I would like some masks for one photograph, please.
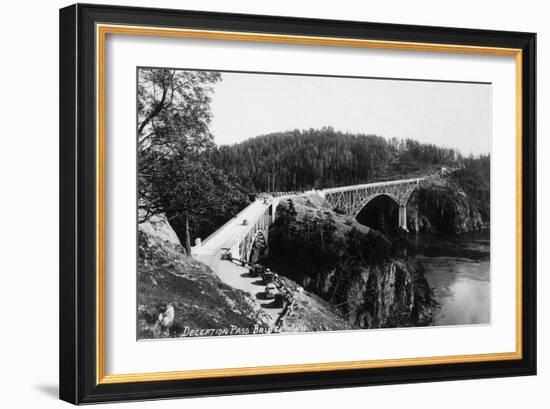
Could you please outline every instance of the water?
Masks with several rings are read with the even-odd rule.
[[[434,316],[434,325],[486,324],[490,322],[490,231],[485,231],[456,235],[419,235],[410,237],[412,249],[409,253],[422,264],[425,271],[425,276],[429,283],[434,289],[440,306]]]

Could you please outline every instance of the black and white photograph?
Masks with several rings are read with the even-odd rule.
[[[404,79],[300,75],[284,73],[231,72],[154,67],[137,68],[138,257],[137,286],[137,339],[255,335],[413,327],[490,324],[490,206],[491,84]]]
[[[543,350],[550,340],[550,297],[544,297],[550,263],[544,252],[550,245],[550,159],[550,113],[550,98],[542,91],[550,62],[550,26],[544,3],[531,0],[510,4],[491,0],[452,4],[433,0],[409,2],[201,0],[88,0],[84,3],[33,0],[5,3],[3,25],[3,74],[2,237],[2,407],[50,409],[109,403],[109,409],[181,408],[332,409],[352,403],[391,409],[537,409],[549,400],[550,355]]]

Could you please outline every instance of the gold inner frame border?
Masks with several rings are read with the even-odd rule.
[[[197,379],[275,374],[308,373],[330,371],[427,365],[516,360],[522,359],[522,49],[447,44],[425,43],[344,38],[209,30],[104,24],[96,24],[96,30],[96,170],[96,384],[102,384]],[[394,50],[494,55],[515,57],[516,75],[515,85],[516,95],[516,350],[512,352],[388,359],[357,361],[328,362],[304,364],[230,368],[123,374],[105,374],[105,180],[105,45],[107,35],[125,35],[255,42],[363,48]]]

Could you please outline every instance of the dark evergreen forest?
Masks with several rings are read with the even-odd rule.
[[[297,130],[260,136],[235,145],[216,147],[205,152],[207,159],[218,168],[237,180],[249,192],[266,192],[299,191],[315,188],[333,187],[427,175],[434,173],[442,167],[459,168],[472,165],[476,171],[482,171],[482,163],[489,163],[489,158],[484,156],[476,158],[472,157],[465,158],[455,149],[426,144],[410,139],[388,139],[375,135],[343,133],[328,127],[317,130],[313,129],[303,131]]]

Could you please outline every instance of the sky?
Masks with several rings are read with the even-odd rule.
[[[270,74],[222,73],[222,81],[215,84],[211,107],[213,114],[211,130],[218,145],[237,143],[259,135],[296,129],[300,130],[330,126],[339,131],[357,133],[374,134],[388,138],[410,138],[426,143],[457,149],[464,155],[489,153],[491,136],[491,84],[481,84],[379,79],[323,77]]]

